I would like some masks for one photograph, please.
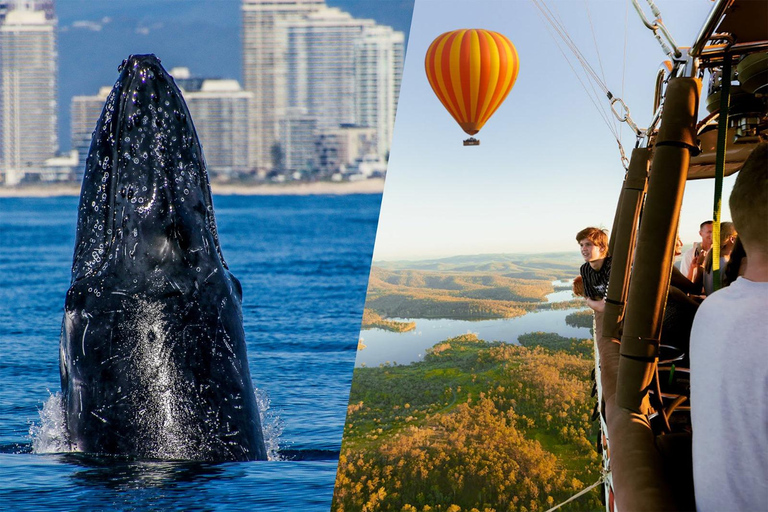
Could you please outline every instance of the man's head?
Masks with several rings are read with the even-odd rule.
[[[768,143],[760,143],[744,164],[736,179],[729,201],[732,218],[748,257],[750,260],[760,252],[763,258],[768,258]]]
[[[701,242],[703,250],[708,250],[711,248],[713,240],[713,220],[709,220],[704,222],[700,225],[700,229],[699,234],[701,237],[702,242]]]
[[[588,262],[606,258],[608,251],[608,238],[606,233],[601,229],[594,227],[587,227],[579,232],[575,237],[580,246],[582,255],[587,263]]]
[[[722,222],[720,226],[720,242],[721,254],[730,254],[738,235],[735,226],[733,222]]]

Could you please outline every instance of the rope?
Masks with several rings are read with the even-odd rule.
[[[547,510],[546,512],[551,512],[576,499],[585,494],[594,488],[603,483],[604,479],[602,476],[595,483],[569,498],[565,501]]]
[[[606,79],[604,70],[600,55],[599,49],[590,12],[588,2],[587,0],[584,0],[585,7],[590,27],[593,40],[602,78],[603,83],[606,83]]]
[[[599,49],[589,6],[588,0],[584,0],[584,3],[592,37],[599,66],[603,84],[607,84],[605,73]],[[615,137],[620,140],[621,128],[621,123],[617,123],[619,127],[614,128]],[[623,157],[623,148],[621,148],[621,144],[619,144]],[[613,122],[615,126],[617,122],[615,118]]]
[[[625,92],[626,60],[626,58],[628,43],[628,20],[629,4],[629,0],[625,1],[624,35],[623,53],[622,60],[622,72],[621,93],[621,97],[623,97]],[[623,125],[622,123],[619,130],[620,136],[622,132]]]
[[[558,31],[557,27],[550,22],[550,25],[544,24],[557,47],[576,77],[586,94],[610,131],[614,134],[618,142],[618,137],[613,126],[610,123],[608,114],[603,110],[601,110],[599,105],[595,99],[597,93],[592,89],[593,94],[591,94],[581,77],[574,67],[572,63],[569,59],[552,33],[552,29]],[[535,4],[538,0],[533,0]],[[546,18],[546,14],[541,13]],[[562,34],[557,34],[559,35],[563,38]]]
[[[628,167],[628,160],[625,154],[621,140],[621,122],[617,127],[615,121],[611,123],[610,118],[614,117],[620,121],[629,123],[636,135],[641,134],[629,117],[629,110],[619,98],[615,98],[605,83],[605,77],[590,12],[585,0],[586,10],[592,33],[592,37],[596,48],[598,60],[603,78],[600,77],[584,56],[557,15],[548,7],[544,0],[531,0],[544,20],[547,28],[556,45],[568,64],[592,103],[618,144],[622,163],[625,169]],[[588,79],[592,93],[587,87],[571,61],[565,53],[558,40],[554,35],[553,31],[559,36],[559,40],[568,48],[580,65]],[[600,94],[594,87],[597,86],[610,101],[610,108],[614,116],[609,115],[604,105],[600,99]],[[614,109],[614,105],[617,101],[622,105],[624,114],[623,119]],[[624,61],[626,61],[626,40]]]
[[[558,20],[543,0],[533,0],[533,2],[547,20],[555,29],[566,44],[583,67],[586,73],[591,76],[594,82],[602,89],[603,93],[607,95],[610,91],[597,74],[585,58],[571,38],[564,26]]]

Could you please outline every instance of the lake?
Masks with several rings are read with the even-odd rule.
[[[565,322],[565,316],[580,309],[564,309],[562,310],[544,310],[529,313],[519,317],[512,318],[472,321],[466,320],[403,318],[393,318],[392,320],[416,322],[415,330],[399,333],[376,328],[363,330],[360,335],[366,348],[358,350],[355,367],[374,366],[389,363],[408,364],[423,360],[427,349],[442,341],[462,334],[475,333],[481,339],[488,341],[500,341],[517,344],[518,335],[536,331],[553,332],[565,337],[582,339],[591,337],[589,328],[569,327]],[[574,299],[571,290],[553,292],[546,296],[548,302],[562,302]],[[570,285],[570,281],[556,281],[552,284],[558,286]]]
[[[41,453],[53,448],[48,438],[61,428],[56,421],[56,393],[59,389],[58,348],[65,292],[69,286],[78,198],[0,199],[0,375],[0,501],[4,510],[25,511],[54,510],[265,510],[329,511],[381,198],[381,195],[309,196],[213,197],[222,249],[230,269],[243,285],[243,313],[250,369],[264,418],[271,461],[217,464],[134,461],[61,453]],[[37,429],[35,454],[30,429]],[[43,422],[39,415],[45,404],[48,415]]]

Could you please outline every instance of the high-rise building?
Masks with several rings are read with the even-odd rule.
[[[265,169],[272,168],[274,157],[284,155],[287,163],[295,155],[304,161],[306,157],[304,149],[293,146],[299,140],[305,140],[311,117],[315,120],[315,136],[338,129],[342,124],[374,128],[377,140],[375,155],[383,161],[388,152],[394,120],[395,107],[401,79],[404,51],[404,35],[388,27],[378,26],[373,20],[356,18],[336,8],[327,7],[323,0],[243,0],[243,72],[245,89],[254,92],[254,103],[251,112],[253,166]]]
[[[278,141],[279,119],[286,113],[286,64],[285,60],[286,28],[284,22],[299,19],[308,14],[324,7],[324,0],[242,0],[242,68],[244,88],[255,95],[250,112],[250,132],[251,166],[270,169],[272,149]]]
[[[188,107],[204,152],[208,171],[213,175],[228,176],[234,173],[243,173],[249,171],[248,110],[253,97],[252,93],[244,91],[236,80],[227,80],[192,77],[187,68],[173,68],[170,73],[181,90]],[[97,95],[73,97],[71,105],[71,137],[73,149],[77,151],[79,158],[79,171],[76,177],[81,178],[91,142],[92,134],[112,87],[102,87]]]
[[[78,160],[77,169],[75,173],[78,180],[82,179],[94,129],[103,109],[108,96],[112,88],[104,86],[100,88],[98,94],[91,96],[76,96],[72,97],[70,109],[71,115],[70,127],[72,149],[76,151],[78,156]]]
[[[9,185],[17,183],[27,174],[38,174],[42,172],[46,160],[53,157],[58,149],[57,126],[57,73],[56,20],[52,12],[52,1],[28,1],[9,3],[0,25],[0,174],[4,183]]]
[[[316,168],[317,164],[315,141],[317,130],[317,121],[316,117],[308,115],[304,109],[294,109],[287,112],[285,117],[279,121],[279,137],[280,143],[277,150],[284,161],[277,167],[282,167],[281,171],[296,172],[310,172]]]
[[[240,173],[249,172],[249,131],[248,122],[250,105],[253,99],[253,93],[243,90],[237,80],[203,79],[198,89],[188,88],[189,84],[180,83],[183,95],[188,107],[204,152],[207,169],[212,176],[228,177]]]
[[[376,154],[382,162],[387,160],[393,132],[397,102],[401,83],[405,49],[403,32],[394,31],[391,27],[378,25],[374,27],[366,27],[355,46],[355,120],[358,125],[372,127],[376,132]]]
[[[318,130],[323,131],[334,129],[343,124],[355,124],[355,44],[361,39],[364,29],[375,26],[374,20],[356,19],[339,9],[327,7],[307,15],[300,19],[284,22],[287,34],[287,42],[285,60],[287,68],[287,102],[289,107],[302,109],[317,119]]]

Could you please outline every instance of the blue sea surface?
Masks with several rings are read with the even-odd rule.
[[[180,510],[198,511],[273,510],[329,511],[380,204],[381,195],[353,195],[349,196],[309,196],[213,197],[223,254],[231,271],[243,285],[243,314],[251,374],[266,416],[266,436],[276,461],[220,464],[123,460],[66,453],[44,454],[33,452],[30,428],[51,430],[51,418],[41,421],[40,411],[52,409],[59,387],[58,346],[65,293],[69,285],[78,198],[0,198],[0,505],[0,509],[13,511]]]

